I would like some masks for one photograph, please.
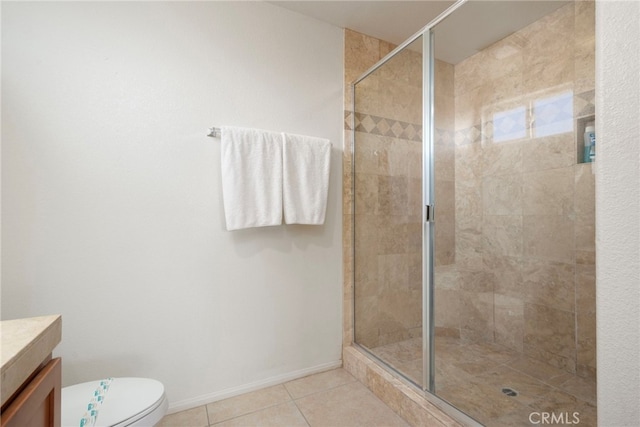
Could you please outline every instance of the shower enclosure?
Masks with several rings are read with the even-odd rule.
[[[556,423],[595,425],[595,318],[594,167],[584,155],[584,128],[594,120],[594,2],[469,1],[457,3],[357,79],[353,86],[353,206],[354,342],[370,355],[418,388],[484,424],[516,426],[540,423],[542,414],[553,414]]]

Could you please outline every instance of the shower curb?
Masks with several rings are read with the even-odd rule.
[[[468,425],[456,420],[416,391],[385,370],[357,348],[353,346],[343,348],[343,368],[363,384],[403,419],[414,427],[431,426],[462,427]]]

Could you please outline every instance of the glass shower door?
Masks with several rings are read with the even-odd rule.
[[[421,387],[423,383],[423,300],[422,205],[423,73],[422,36],[355,84],[354,89],[355,132],[354,137],[354,332],[356,343]]]
[[[594,37],[593,2],[539,2],[548,9],[533,17],[534,9],[526,9],[524,26],[481,45],[477,42],[490,33],[493,20],[480,18],[508,12],[515,21],[515,9],[521,2],[468,2],[433,28],[435,60],[433,65],[434,109],[434,185],[436,210],[433,290],[434,299],[435,394],[485,425],[525,426],[540,423],[540,413],[554,414],[559,424],[595,425],[595,309],[594,176],[590,162],[585,164],[583,134],[589,123],[595,120],[593,62]],[[473,21],[474,37],[463,38],[460,29]]]

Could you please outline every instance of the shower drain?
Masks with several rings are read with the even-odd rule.
[[[507,387],[503,388],[502,387],[502,392],[508,396],[513,397],[517,396],[518,395],[517,391]]]

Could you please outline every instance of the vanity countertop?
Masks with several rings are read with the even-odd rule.
[[[1,362],[0,393],[2,406],[52,352],[61,339],[62,320],[60,315],[38,317],[0,321],[0,352]]]

